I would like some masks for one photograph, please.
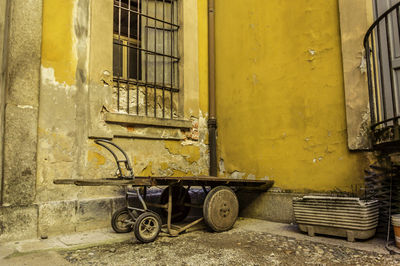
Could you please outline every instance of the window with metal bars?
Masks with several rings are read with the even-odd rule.
[[[117,112],[135,115],[174,119],[178,117],[177,112],[179,85],[179,52],[178,48],[179,32],[178,0],[114,0],[113,51],[114,101]]]

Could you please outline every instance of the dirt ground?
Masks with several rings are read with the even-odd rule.
[[[116,246],[112,245],[97,247],[81,250],[62,252],[62,256],[70,263],[81,265],[273,265],[277,264],[288,265],[320,264],[333,265],[341,265],[345,264],[352,265],[400,265],[400,259],[375,253],[325,244],[317,244],[310,241],[298,241],[291,238],[256,232],[240,232],[234,231],[218,234],[198,231],[176,238],[164,237],[151,244],[138,244],[133,240]]]
[[[13,254],[0,263],[6,265],[137,265],[281,265],[303,265],[308,264],[331,265],[400,265],[400,256],[394,256],[375,251],[357,249],[358,243],[349,243],[342,239],[334,239],[316,243],[315,239],[302,234],[300,238],[275,234],[258,230],[263,223],[256,220],[245,220],[238,222],[234,229],[223,233],[213,233],[202,227],[177,237],[169,237],[162,234],[155,242],[148,244],[141,244],[133,239],[124,242],[90,247],[85,248],[54,251],[39,252],[28,254]]]

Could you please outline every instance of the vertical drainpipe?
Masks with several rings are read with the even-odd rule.
[[[209,117],[208,121],[209,139],[210,161],[210,176],[217,176],[217,146],[216,137],[217,123],[216,114],[215,79],[215,14],[214,10],[215,6],[215,0],[208,0],[208,58],[209,64],[208,68],[209,72]]]
[[[8,49],[9,23],[9,13],[11,2],[8,0],[1,2],[2,13],[0,16],[2,16],[3,30],[1,37],[3,45],[2,50],[0,50],[0,93],[0,139],[1,137],[0,144],[0,180],[0,205],[1,207],[3,202],[4,180],[4,146],[5,124],[5,107],[6,103],[7,67],[7,53]]]

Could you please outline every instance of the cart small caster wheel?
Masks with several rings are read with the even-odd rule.
[[[229,187],[223,186],[219,186],[212,189],[207,195],[204,202],[203,209],[203,213],[204,219],[209,228],[216,232],[220,232],[230,230],[236,222],[238,215],[239,209],[239,205],[237,197],[235,193]]]
[[[157,238],[161,230],[161,219],[158,214],[157,214],[150,212],[145,212],[140,215],[139,216],[136,221],[134,227],[134,233],[137,240],[143,243],[147,243],[152,242]]]
[[[128,233],[132,231],[133,229],[133,220],[127,208],[122,208],[114,212],[114,213],[111,220],[111,225],[113,229],[116,233]]]

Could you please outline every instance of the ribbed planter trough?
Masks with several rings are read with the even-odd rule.
[[[346,197],[314,196],[304,196],[303,198],[293,198],[293,208],[296,221],[301,231],[306,232],[313,237],[315,233],[319,234],[344,237],[347,237],[348,241],[355,241],[355,239],[368,239],[375,235],[377,224],[378,226],[379,211],[378,200],[365,201],[358,198]]]

